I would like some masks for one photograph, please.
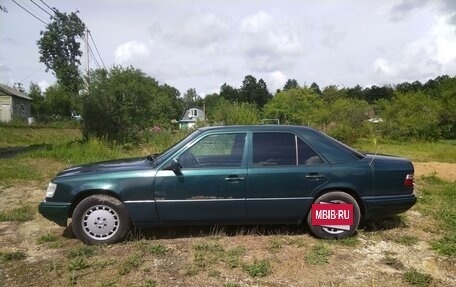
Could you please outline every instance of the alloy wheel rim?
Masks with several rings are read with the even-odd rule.
[[[81,222],[82,228],[85,234],[92,239],[97,240],[105,240],[110,238],[118,232],[120,223],[119,217],[116,211],[110,207],[106,205],[97,205],[91,207],[85,211],[84,215]]]

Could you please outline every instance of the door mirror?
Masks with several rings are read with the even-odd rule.
[[[170,167],[172,171],[173,170],[176,175],[181,175],[182,173],[181,171],[182,167],[178,161],[177,159],[173,158],[171,161]]]

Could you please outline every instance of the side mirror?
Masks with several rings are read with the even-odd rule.
[[[182,167],[178,161],[178,160],[174,158],[175,159],[172,159],[170,166],[171,170],[173,170],[176,175],[181,175],[182,173],[181,171]]]

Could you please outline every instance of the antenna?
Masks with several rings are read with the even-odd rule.
[[[372,164],[380,149],[380,146],[378,146],[377,150],[373,156],[369,164],[369,166],[372,166]]]

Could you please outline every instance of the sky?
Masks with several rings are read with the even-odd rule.
[[[314,81],[322,88],[329,85],[344,87],[396,84],[401,82],[418,80],[423,82],[444,74],[456,76],[456,0],[279,0],[275,1],[243,0],[195,1],[113,0],[44,0],[48,5],[68,13],[78,10],[79,16],[89,29],[106,67],[115,65],[130,66],[138,68],[161,83],[176,87],[182,94],[190,88],[195,88],[200,96],[219,91],[222,84],[226,83],[234,87],[240,87],[246,75],[264,79],[272,93],[283,86],[287,79],[296,79],[300,85],[309,85]],[[16,82],[21,82],[27,90],[32,81],[44,89],[56,81],[51,71],[46,73],[44,65],[39,62],[39,51],[36,43],[46,26],[23,10],[11,0],[0,0],[0,5],[5,7],[9,13],[0,12],[0,83],[11,85]],[[49,16],[29,0],[14,0],[48,23]],[[97,68],[96,63],[89,57],[89,68]],[[86,59],[83,55],[81,69],[86,69]],[[44,7],[40,0],[33,1]]]

